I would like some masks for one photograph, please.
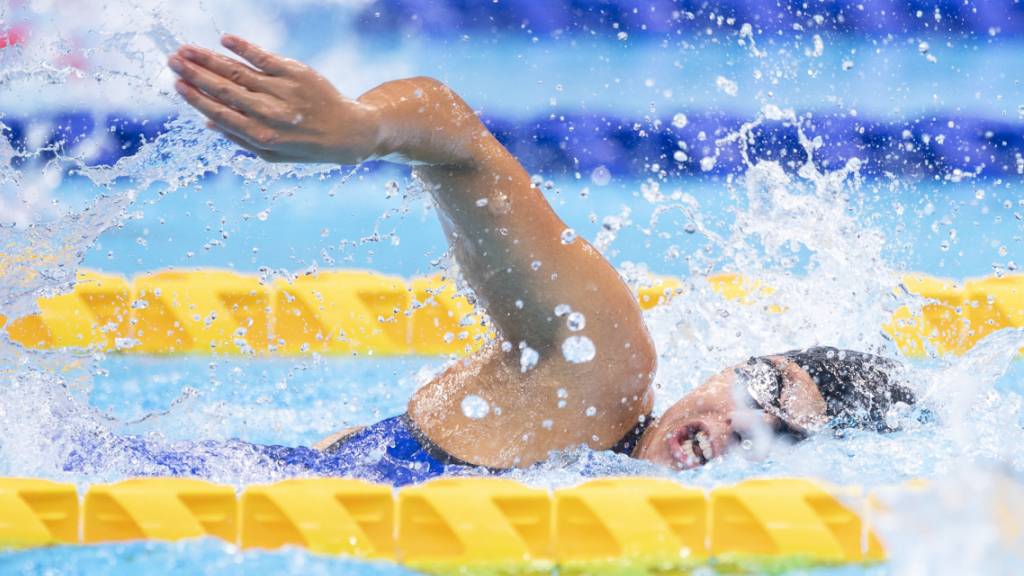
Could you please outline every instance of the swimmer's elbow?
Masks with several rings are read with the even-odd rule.
[[[396,162],[420,165],[466,168],[476,164],[477,153],[490,134],[470,107],[454,91],[441,81],[427,76],[418,76],[387,82],[360,96],[359,101],[374,110],[379,118],[376,157]]]
[[[442,104],[444,109],[450,107],[454,111],[471,111],[468,106],[450,87],[443,82],[430,76],[415,76],[388,83],[382,86],[396,86],[396,94],[399,98],[419,104]],[[424,109],[417,106],[418,111]]]
[[[410,82],[424,89],[428,89],[432,91],[443,91],[446,93],[451,93],[451,89],[443,82],[435,78],[425,75],[409,77],[406,81]]]

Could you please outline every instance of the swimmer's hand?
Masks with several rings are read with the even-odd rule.
[[[378,154],[380,135],[379,114],[373,106],[343,96],[329,81],[305,64],[270,53],[236,36],[224,35],[221,44],[245,60],[250,65],[199,47],[185,45],[169,58],[168,65],[179,77],[174,87],[188,103],[209,119],[208,126],[243,148],[270,162],[315,162],[349,164],[359,163]]]

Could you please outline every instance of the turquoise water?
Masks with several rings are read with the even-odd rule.
[[[395,170],[358,176],[337,191],[330,182],[308,181],[266,193],[229,175],[205,179],[202,187],[161,197],[154,190],[140,195],[136,217],[104,234],[85,254],[84,267],[129,274],[167,267],[226,267],[254,274],[262,268],[300,272],[312,266],[365,268],[405,276],[436,273],[438,267],[430,265],[448,249],[430,202],[421,195],[403,201],[400,195],[387,198],[386,182],[395,180],[406,190],[412,186],[406,171]],[[887,236],[883,255],[893,268],[958,279],[989,275],[1016,259],[1021,264],[1022,183],[1018,180],[982,179],[959,182],[921,180],[897,182],[869,180],[863,184],[855,216],[862,225],[875,227]],[[704,244],[707,238],[684,231],[688,218],[680,211],[669,211],[652,227],[650,217],[662,202],[648,202],[643,196],[644,180],[625,174],[600,187],[588,178],[554,178],[546,196],[566,223],[593,241],[607,216],[619,216],[628,206],[630,225],[623,226],[607,254],[614,263],[643,263],[654,273],[687,277],[691,272],[682,258]],[[722,234],[735,222],[735,214],[749,203],[744,193],[720,179],[679,178],[663,184],[662,193],[677,191],[694,196],[708,229]],[[80,182],[70,184],[63,201],[79,205],[92,196],[92,188]],[[718,269],[731,265],[728,257],[717,254]],[[266,210],[266,221],[255,216]],[[369,239],[376,230],[381,237]]]
[[[7,574],[130,575],[159,573],[164,574],[241,575],[257,573],[264,574],[307,574],[311,576],[334,574],[370,574],[382,576],[396,576],[417,574],[392,563],[356,561],[349,559],[320,556],[299,550],[287,550],[274,552],[254,551],[241,551],[222,542],[205,539],[175,543],[140,543],[94,546],[62,547],[1,554],[0,559],[0,572]]]
[[[314,576],[341,574],[362,574],[378,576],[399,576],[418,573],[386,562],[360,562],[347,559],[319,556],[296,550],[270,552],[260,551],[241,551],[217,541],[203,540],[171,544],[149,543],[117,545],[70,547],[5,554],[0,557],[0,571],[13,574],[42,573],[55,573],[71,575],[133,575],[142,573],[187,574],[218,576],[241,575],[257,573],[276,574],[288,573]],[[881,568],[842,567],[799,570],[791,572],[792,576],[880,576],[888,572]],[[711,568],[693,573],[709,576],[717,573]]]
[[[241,438],[252,442],[306,446],[344,427],[367,424],[403,412],[409,393],[444,364],[439,358],[310,358],[306,359],[180,358],[167,359],[112,355],[101,362],[89,389],[81,391],[82,400],[116,425],[118,432],[154,436],[164,441]],[[511,476],[542,487],[568,486],[591,477],[606,475],[643,475],[668,476],[687,483],[709,487],[759,476],[814,476],[837,484],[884,487],[915,478],[939,478],[956,470],[963,457],[945,431],[934,425],[908,425],[906,430],[893,434],[851,433],[842,438],[818,437],[792,447],[776,446],[765,459],[729,456],[696,470],[677,473],[618,456],[573,449],[527,470],[512,472]],[[995,378],[991,392],[1011,403],[1024,392],[1024,362],[1011,362],[1006,373]],[[232,468],[232,454],[223,455],[225,471],[216,479],[238,485],[280,477],[280,470]],[[1011,436],[996,441],[992,451],[978,458],[1021,458]],[[1021,427],[1024,423],[1019,411],[1010,411],[1007,423]],[[923,402],[930,409],[943,413],[941,403],[930,399]],[[701,373],[716,370],[715,364],[696,367]],[[911,364],[935,370],[935,362]],[[956,363],[944,369],[948,374],[956,370]],[[83,481],[78,474],[65,479]],[[108,479],[101,470],[98,480]],[[675,396],[665,394],[669,403]]]
[[[567,25],[540,26],[541,17],[526,10],[501,27],[481,16],[475,23],[377,32],[365,23],[382,5],[410,18],[418,11],[459,14],[444,2],[216,2],[0,2],[0,78],[0,151],[0,314],[27,313],[36,297],[67,290],[78,266],[130,275],[166,268],[215,267],[282,278],[326,268],[365,268],[406,276],[451,270],[433,206],[403,170],[378,166],[324,173],[248,164],[215,137],[202,136],[171,90],[163,59],[181,41],[213,45],[223,26],[314,65],[350,95],[395,77],[429,73],[451,85],[490,122],[519,128],[525,165],[566,223],[598,246],[632,284],[643,283],[646,271],[686,278],[689,294],[646,315],[660,354],[659,409],[715,371],[747,357],[821,342],[897,355],[878,325],[897,307],[922,303],[892,290],[906,270],[956,278],[1015,272],[1024,259],[1021,128],[1024,90],[1019,78],[1020,19],[987,21],[986,7],[947,2],[898,17],[883,3],[850,3],[847,20],[816,22],[814,3],[769,3],[752,36],[727,19],[736,2],[710,3],[684,25],[650,31],[628,24],[630,12],[568,16]],[[409,393],[444,365],[447,358],[148,358],[83,351],[27,352],[0,339],[0,373],[9,384],[0,390],[0,474],[51,477],[83,484],[122,478],[131,467],[117,460],[89,474],[65,473],[61,467],[77,433],[143,434],[156,442],[241,439],[263,443],[307,445],[332,432],[402,412]],[[939,422],[884,436],[856,433],[776,447],[763,459],[734,455],[681,475],[616,456],[571,449],[513,477],[537,486],[558,487],[603,474],[667,475],[706,488],[756,476],[808,476],[873,488],[925,476],[937,486],[926,498],[893,502],[894,515],[879,526],[894,558],[886,567],[825,570],[814,574],[1015,573],[1022,559],[994,537],[989,503],[999,479],[1024,477],[1024,363],[1011,360],[1024,335],[1005,330],[964,358],[934,358],[910,363],[913,378]],[[314,573],[405,574],[400,567],[316,556],[302,551],[240,552],[214,541],[57,548],[0,554],[2,573]],[[714,129],[776,114],[771,107],[793,110],[810,134],[827,134],[819,151],[826,158],[864,157],[864,178],[829,163],[828,172],[800,178],[789,147],[751,137],[754,162],[738,164],[732,145],[722,145],[720,170],[693,168],[700,155],[717,153]],[[679,112],[689,117],[689,131],[670,144],[691,154],[690,168],[677,172],[671,157],[647,158],[641,145],[611,162],[598,150],[616,130],[628,133],[620,142],[642,143]],[[724,301],[708,290],[701,277],[721,270],[746,272],[780,289],[749,308]],[[212,479],[237,486],[279,478],[286,471],[248,468],[231,454],[213,454],[223,465]],[[534,142],[567,115],[609,129],[590,139]],[[610,179],[591,171],[599,161],[611,165]],[[888,125],[897,143],[871,135]],[[785,25],[769,25],[772,10],[783,11]],[[509,10],[538,8],[508,1]]]

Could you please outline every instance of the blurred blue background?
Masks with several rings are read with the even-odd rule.
[[[629,215],[609,254],[617,262],[642,262],[655,272],[686,275],[685,256],[701,246],[701,236],[684,233],[686,219],[674,212],[661,221],[656,234],[645,229],[655,204],[644,199],[643,186],[655,181],[664,195],[677,190],[697,198],[710,228],[727,229],[742,198],[728,184],[745,170],[736,146],[720,147],[715,164],[702,170],[701,159],[716,155],[715,140],[756,118],[766,105],[792,109],[805,120],[808,136],[822,138],[816,158],[821,169],[834,169],[857,156],[867,177],[859,217],[887,233],[887,255],[897,267],[959,278],[1014,270],[1020,257],[1024,90],[1016,72],[1024,43],[1024,9],[1018,1],[964,2],[826,1],[710,2],[632,0],[576,2],[420,0],[311,2],[302,0],[108,4],[91,2],[14,0],[2,8],[0,62],[40,55],[70,79],[56,91],[41,70],[7,70],[11,90],[0,91],[0,121],[15,148],[36,151],[31,158],[14,160],[19,167],[69,156],[89,165],[111,164],[167,130],[163,122],[184,112],[162,67],[166,53],[182,41],[214,46],[221,31],[237,32],[288,56],[310,63],[353,97],[387,79],[420,74],[438,77],[459,92],[540,182],[567,223],[592,240],[607,216]],[[369,268],[406,275],[429,273],[446,246],[423,196],[406,201],[386,191],[389,179],[409,185],[407,170],[370,164],[343,183],[313,179],[248,183],[224,170],[165,197],[158,185],[141,191],[130,222],[103,235],[86,256],[85,266],[128,274],[164,267],[211,266],[298,272],[312,266]],[[71,169],[47,169],[16,185],[0,181],[0,220],[22,226],[47,219],[65,206],[81,207],[98,189]],[[795,127],[768,121],[755,132],[754,158],[802,160]],[[43,37],[61,39],[42,52],[32,43]]]

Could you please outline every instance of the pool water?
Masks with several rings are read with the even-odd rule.
[[[52,571],[70,575],[92,575],[96,574],[125,575],[148,573],[211,575],[279,574],[283,573],[317,575],[352,574],[383,576],[401,576],[419,573],[396,565],[383,562],[360,562],[349,559],[320,556],[297,550],[267,551],[240,551],[231,546],[210,540],[173,543],[144,543],[96,546],[67,547],[54,550],[38,550],[0,555],[0,569],[7,573],[48,573]],[[827,576],[880,575],[886,573],[880,568],[844,567],[826,567],[813,569],[802,569],[792,573],[809,576]],[[707,576],[719,573],[710,567],[694,573]]]
[[[253,443],[307,446],[340,429],[368,424],[404,412],[408,397],[419,384],[446,364],[443,358],[409,357],[383,359],[319,358],[315,359],[163,358],[114,356],[102,359],[88,389],[74,392],[80,402],[119,433],[150,436],[169,443],[200,439],[219,440],[242,439]],[[691,484],[710,486],[761,476],[813,476],[838,484],[885,487],[915,478],[938,477],[953,471],[961,460],[959,444],[943,445],[949,439],[938,424],[917,424],[901,432],[882,436],[871,433],[848,432],[841,438],[816,438],[795,446],[778,446],[764,458],[746,457],[723,458],[695,471],[675,473],[616,455],[579,450],[566,452],[546,463],[510,475],[538,485],[555,487],[571,485],[589,477],[604,475],[641,475],[670,476]],[[292,471],[238,467],[225,466],[215,480],[239,485],[276,479]],[[1010,362],[1007,373],[997,378],[989,393],[1012,399],[1024,393],[1024,362]],[[122,478],[124,470],[102,471],[95,477],[64,473],[43,462],[33,475],[55,476],[78,483]],[[1018,462],[1022,455],[1012,435],[986,449],[976,449],[979,456]],[[907,444],[920,445],[921,449],[907,450]],[[225,464],[235,455],[224,454]],[[1024,424],[1018,413],[1017,426]]]
[[[69,290],[79,267],[131,275],[167,268],[216,267],[281,279],[331,268],[363,268],[405,276],[454,272],[431,201],[407,171],[378,163],[355,167],[269,165],[255,161],[207,130],[171,91],[165,56],[183,41],[214,45],[223,26],[319,68],[348,95],[402,75],[429,74],[452,85],[520,159],[566,224],[596,245],[635,287],[657,273],[685,279],[686,294],[645,314],[659,353],[657,412],[720,369],[756,355],[824,343],[895,356],[900,352],[880,327],[902,305],[918,311],[925,303],[897,287],[907,271],[956,278],[1019,273],[1024,216],[1024,86],[1015,72],[1024,42],[1024,14],[1015,2],[858,3],[613,1],[596,3],[355,0],[347,3],[137,0],[113,3],[36,0],[0,4],[0,86],[0,167],[0,313],[11,319],[32,312],[37,298]],[[453,359],[428,357],[144,357],[87,350],[27,351],[1,337],[0,359],[0,475],[35,476],[89,484],[160,470],[112,449],[88,472],[65,472],[66,457],[86,438],[135,435],[167,447],[233,440],[307,446],[334,431],[401,413],[410,393]],[[707,488],[758,476],[805,476],[878,490],[920,477],[933,483],[926,496],[892,496],[892,515],[878,526],[891,550],[887,565],[810,570],[812,574],[1015,573],[1021,547],[995,537],[991,508],[1018,506],[1024,467],[1024,364],[1016,359],[1024,331],[1003,329],[963,356],[906,360],[910,378],[931,417],[912,411],[892,415],[904,426],[896,434],[824,434],[797,445],[775,443],[735,452],[700,469],[677,473],[615,455],[572,449],[509,476],[532,485],[559,488],[601,475],[665,476]],[[0,553],[0,573],[410,573],[401,567],[313,555],[302,551],[242,552],[217,541],[68,547]],[[208,479],[237,486],[289,477],[297,471],[265,465],[235,451],[211,449]],[[717,296],[705,279],[714,272],[739,272],[776,288],[744,305]]]

